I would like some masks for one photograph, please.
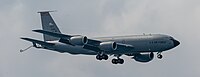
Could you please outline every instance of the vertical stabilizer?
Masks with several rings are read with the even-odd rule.
[[[61,33],[59,29],[51,16],[49,12],[54,12],[52,11],[45,11],[41,12],[37,12],[40,13],[41,17],[42,28],[43,30],[52,32],[57,33]],[[60,39],[52,36],[51,36],[43,34],[44,41],[51,41],[58,40]]]

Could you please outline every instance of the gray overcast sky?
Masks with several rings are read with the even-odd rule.
[[[0,22],[1,26],[0,31],[0,41],[1,39],[0,48],[0,77],[81,77],[106,77],[104,76],[113,77],[200,77],[200,58],[199,54],[200,24],[200,0],[58,0],[0,0]],[[110,61],[112,57],[107,61],[96,61],[95,56],[91,56],[62,54],[46,50],[38,50],[33,48],[24,53],[19,53],[19,49],[29,46],[31,43],[20,40],[19,37],[24,36],[42,39],[42,35],[34,33],[30,30],[41,28],[40,17],[36,12],[43,10],[55,10],[59,11],[51,14],[57,23],[62,32],[70,34],[79,34],[86,35],[90,37],[97,36],[126,35],[148,33],[158,33],[170,35],[181,41],[181,45],[176,48],[163,53],[164,57],[161,61],[156,58],[150,62],[145,64],[136,62],[128,57],[122,56],[125,60],[125,64],[121,65],[113,65]]]

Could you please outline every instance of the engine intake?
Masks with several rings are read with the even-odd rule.
[[[117,43],[115,42],[104,42],[100,43],[99,49],[100,48],[101,50],[108,51],[113,51],[117,49]]]
[[[69,40],[70,43],[74,45],[82,46],[86,44],[87,44],[88,40],[86,36],[73,36],[75,37],[71,37]]]

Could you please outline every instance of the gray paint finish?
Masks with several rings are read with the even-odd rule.
[[[134,59],[139,62],[150,62],[154,57],[154,53],[152,52],[157,52],[157,56],[160,60],[162,57],[162,52],[173,48],[179,45],[181,43],[172,37],[167,35],[156,34],[152,34],[146,35],[145,34],[141,35],[121,36],[109,37],[105,37],[93,39],[89,39],[85,36],[79,35],[74,35],[62,34],[54,21],[49,13],[51,11],[43,11],[45,12],[40,12],[42,21],[42,24],[43,30],[32,30],[35,32],[42,33],[44,36],[44,41],[37,40],[30,38],[20,38],[22,39],[33,43],[33,47],[43,49],[51,50],[63,53],[77,54],[92,55],[96,55],[96,59],[101,61],[102,60],[106,60],[110,57],[107,55],[113,55],[118,59],[112,59],[112,63],[115,64],[123,64],[124,60],[120,58],[123,54],[124,55],[132,56],[132,59]],[[24,50],[20,50],[20,52],[24,52],[30,48],[29,46],[28,48]],[[144,52],[148,52],[147,54],[143,54]]]
[[[165,1],[151,0],[153,1],[145,0],[103,0],[99,1],[95,0],[64,0],[56,1],[26,0],[1,0],[0,5],[0,21],[1,25],[0,32],[0,41],[1,39],[0,47],[1,51],[0,58],[0,76],[3,77],[67,77],[65,76],[74,77],[101,77],[105,76],[116,77],[128,76],[153,77],[182,77],[187,76],[200,77],[200,71],[199,64],[200,66],[200,61],[193,59],[199,59],[199,38],[200,40],[199,31],[200,19],[199,0],[169,0]],[[180,46],[165,53],[163,60],[153,60],[152,62],[145,64],[137,63],[132,61],[128,58],[123,56],[127,62],[123,65],[113,65],[109,62],[99,62],[95,60],[93,56],[72,56],[67,54],[63,54],[53,53],[47,50],[41,50],[31,49],[23,54],[19,53],[19,49],[23,48],[30,45],[32,43],[26,43],[19,39],[19,36],[26,36],[38,38],[42,39],[42,36],[31,32],[32,29],[37,29],[41,26],[40,23],[39,16],[36,12],[42,10],[58,10],[58,12],[52,14],[56,20],[63,33],[72,34],[78,34],[80,33],[89,37],[98,35],[99,36],[124,35],[140,34],[145,33],[159,33],[172,35],[181,41],[181,45]]]

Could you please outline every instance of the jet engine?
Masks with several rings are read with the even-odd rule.
[[[99,49],[100,48],[101,50],[108,51],[113,51],[117,49],[117,43],[115,42],[104,42],[100,43]]]
[[[154,57],[154,55],[152,51],[151,53],[145,54],[138,54],[133,57],[133,59],[134,59],[139,62],[147,62],[151,61]]]
[[[82,46],[86,44],[87,44],[88,40],[86,36],[73,36],[75,37],[71,37],[69,40],[70,43],[74,45]]]

